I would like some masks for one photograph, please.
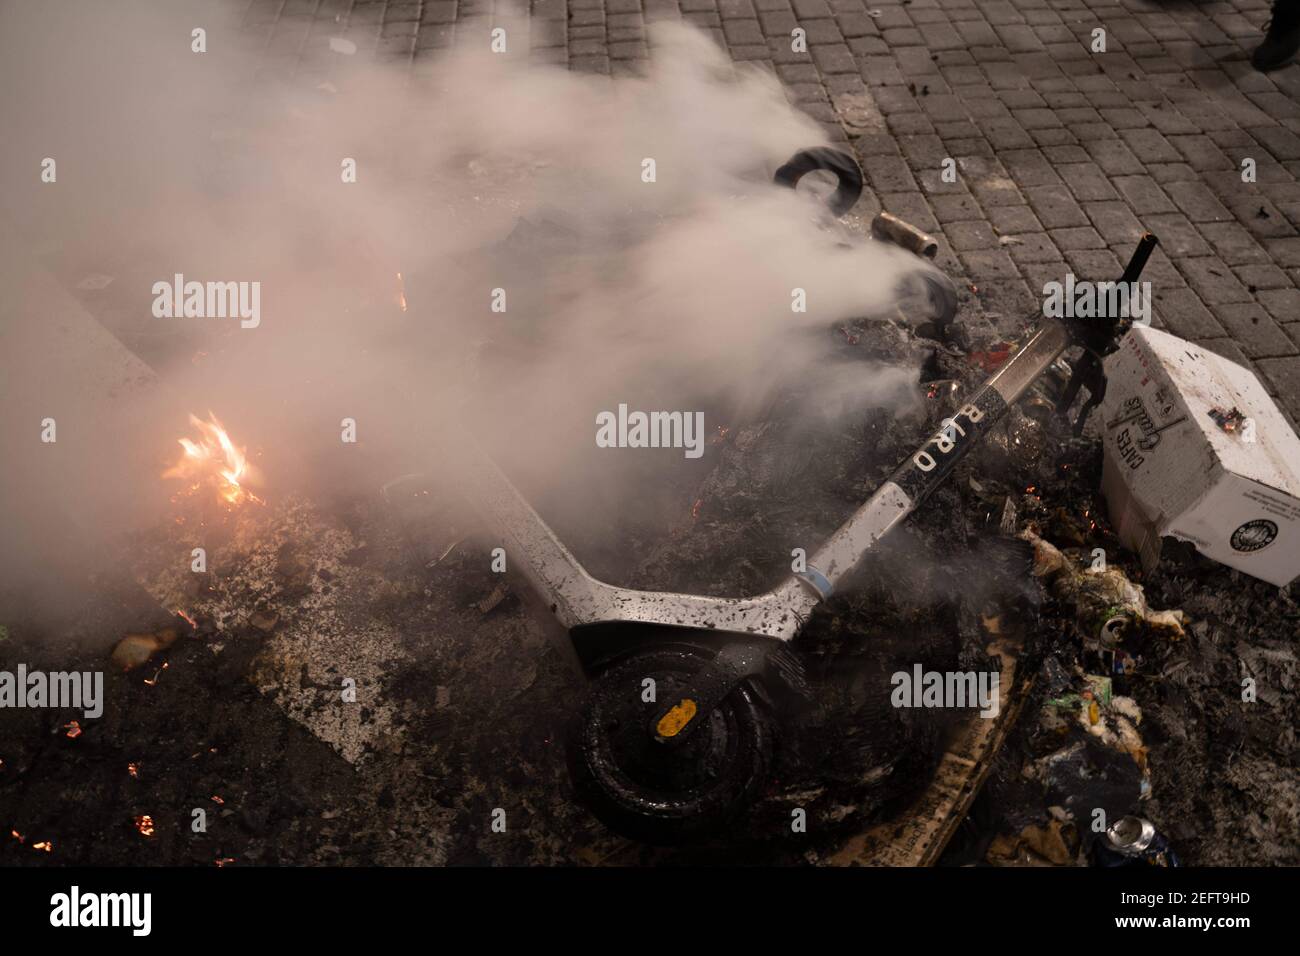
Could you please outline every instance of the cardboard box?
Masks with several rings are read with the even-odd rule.
[[[1190,541],[1203,555],[1270,583],[1283,586],[1300,575],[1300,440],[1252,371],[1164,331],[1136,326],[1105,361],[1108,384],[1100,415],[1105,452],[1102,487],[1120,540],[1139,554],[1147,571],[1158,562],[1163,535]]]

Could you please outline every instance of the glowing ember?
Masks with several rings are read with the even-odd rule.
[[[219,805],[224,805],[225,802],[223,798],[218,795],[212,795],[211,800]]]
[[[214,865],[218,867],[223,867],[228,864],[236,862],[235,858],[220,858],[214,861]]]
[[[1224,432],[1233,433],[1241,430],[1247,418],[1235,405],[1229,410],[1224,410],[1217,408],[1211,409],[1208,414]]]
[[[47,853],[52,853],[53,845],[52,841],[41,841],[32,845],[33,849]]]
[[[129,763],[127,768],[129,775],[133,778],[139,778],[139,771],[138,764],[134,763]]]
[[[63,727],[67,730],[66,736],[69,738],[74,739],[80,736],[82,732],[78,721],[74,720]]]
[[[150,838],[154,835],[154,823],[151,816],[146,814],[134,817],[134,823],[136,828],[143,837]]]
[[[396,273],[398,284],[398,289],[397,298],[398,304],[402,312],[407,312],[407,302],[404,293],[404,285],[401,272]]]
[[[11,829],[11,836],[16,840],[21,843],[25,843],[25,838],[20,832],[15,829]]]
[[[195,619],[182,610],[176,609],[172,612],[181,617],[189,624],[191,628],[197,628],[197,624]]]
[[[985,371],[990,372],[996,371],[1000,367],[1010,358],[1014,347],[1012,343],[1004,342],[993,343],[987,350],[972,351],[969,356],[970,361],[982,367]]]
[[[697,499],[692,507],[691,512],[692,520],[697,520],[699,515],[700,510],[703,503],[702,499]]]
[[[225,429],[210,411],[206,422],[191,414],[190,422],[199,432],[199,441],[182,438],[178,440],[185,452],[175,466],[162,473],[162,478],[177,478],[191,483],[187,493],[193,493],[206,484],[215,487],[219,500],[233,507],[248,501],[261,502],[242,484],[250,478],[250,468],[243,448],[236,447]]]

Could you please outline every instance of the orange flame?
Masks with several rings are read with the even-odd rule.
[[[197,442],[182,437],[178,441],[185,452],[176,464],[162,474],[162,478],[176,478],[192,481],[190,491],[196,490],[205,482],[215,484],[219,500],[233,507],[247,501],[260,502],[242,483],[248,480],[251,471],[243,448],[236,447],[229,435],[213,413],[209,412],[209,420],[205,422],[191,413],[189,422],[198,429],[200,437]]]

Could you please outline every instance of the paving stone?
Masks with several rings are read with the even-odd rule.
[[[1124,142],[1117,138],[1112,140],[1095,138],[1088,135],[1080,140],[1097,165],[1110,176],[1141,175],[1144,171],[1143,165]]]
[[[1167,289],[1153,286],[1153,311],[1159,314],[1164,324],[1172,333],[1191,340],[1200,340],[1205,338],[1226,335],[1225,331],[1194,291],[1189,288]]]
[[[1233,168],[1235,164],[1220,147],[1222,145],[1207,135],[1200,134],[1196,135],[1174,136],[1169,140],[1192,168],[1199,171]]]
[[[1174,162],[1180,160],[1183,156],[1177,148],[1156,129],[1148,128],[1120,129],[1120,136],[1137,158],[1145,165],[1166,162]]]
[[[1293,128],[1277,126],[1258,128],[1250,131],[1254,139],[1266,149],[1276,160],[1300,160],[1300,137]]]
[[[1147,172],[1155,182],[1162,185],[1175,182],[1191,182],[1198,181],[1200,175],[1188,165],[1184,163],[1166,163],[1162,164],[1148,164]]]
[[[1230,268],[1216,257],[1181,258],[1175,263],[1190,286],[1208,306],[1221,304],[1250,302],[1254,299],[1232,272]]]
[[[937,220],[946,226],[951,223],[985,219],[985,214],[973,195],[961,188],[947,193],[928,195]]]
[[[890,129],[898,136],[909,135],[934,134],[934,127],[929,118],[924,113],[906,113],[892,115],[888,121]]]
[[[1121,259],[1109,250],[1071,250],[1065,254],[1068,271],[1079,279],[1094,281],[1105,281],[1117,279],[1122,273]]]
[[[855,38],[879,35],[879,29],[874,19],[867,15],[860,13],[850,13],[837,16],[838,21],[842,35],[846,38]]]
[[[1167,194],[1180,211],[1192,221],[1197,223],[1227,221],[1233,218],[1229,210],[1223,205],[1209,188],[1200,182],[1180,182],[1168,184],[1165,188]]]
[[[986,210],[993,207],[1023,205],[1026,201],[1026,197],[1010,177],[1000,176],[992,176],[974,180],[969,184],[972,191]]]
[[[1043,152],[1036,149],[1010,150],[1003,149],[999,157],[1016,182],[1022,186],[1036,186],[1060,184],[1061,178]]]
[[[1293,407],[1292,397],[1300,393],[1300,355],[1280,358],[1265,358],[1258,360],[1255,364],[1261,371],[1266,382],[1272,385],[1278,395],[1287,397],[1287,408]]]
[[[1013,235],[1040,231],[1043,227],[1028,205],[1022,206],[999,206],[988,209],[989,221],[998,235]]]
[[[1004,150],[1036,147],[1036,143],[1030,135],[1013,119],[993,119],[985,121],[982,125],[985,136],[995,150]]]
[[[1282,238],[1296,235],[1296,229],[1268,198],[1261,193],[1248,193],[1244,191],[1236,195],[1224,197],[1224,201],[1239,222],[1257,236]]]
[[[1173,257],[1210,255],[1213,251],[1196,226],[1180,213],[1145,215],[1141,220],[1143,226],[1157,236],[1165,253]]]
[[[1121,193],[1136,213],[1140,216],[1176,211],[1175,205],[1151,177],[1144,175],[1139,176],[1119,176],[1112,179],[1113,184]]]
[[[1003,237],[997,242],[1017,264],[1034,263],[1045,263],[1063,260],[1061,252],[1047,233],[1039,233],[1027,233]]]
[[[1265,295],[1257,295],[1257,299],[1268,308],[1265,296],[1268,291],[1282,289],[1294,291],[1296,298],[1300,299],[1300,290],[1295,290],[1293,280],[1282,270],[1271,264],[1264,265],[1248,265],[1236,267],[1234,271],[1238,278],[1252,294],[1263,291]],[[1300,320],[1300,310],[1295,310],[1294,320]]]
[[[1091,157],[1078,145],[1072,143],[1068,145],[1054,145],[1044,146],[1042,151],[1044,155],[1053,166],[1076,165],[1088,163]]]
[[[1300,290],[1293,285],[1287,286],[1279,286],[1271,288],[1257,287],[1261,290],[1256,293],[1256,299],[1274,319],[1282,323],[1293,323],[1300,322]],[[1239,278],[1245,281],[1239,272]]]
[[[943,231],[953,249],[959,251],[966,251],[995,248],[999,244],[989,223],[981,220],[972,220],[946,223],[943,227]]]
[[[1227,303],[1211,306],[1211,310],[1219,322],[1239,345],[1244,353],[1251,358],[1288,355],[1295,352],[1295,344],[1278,323],[1256,302]]]
[[[1142,225],[1129,206],[1119,201],[1085,203],[1083,207],[1092,225],[1108,244],[1120,244],[1136,242],[1144,230]]]
[[[960,258],[967,268],[970,276],[978,282],[987,282],[998,279],[1019,278],[1019,274],[1014,263],[1004,250],[997,249],[981,249],[961,253]]]
[[[917,185],[909,166],[902,157],[880,157],[863,171],[870,186],[878,192],[896,192],[916,189]]]
[[[1267,250],[1277,264],[1284,267],[1300,267],[1300,237],[1285,239],[1269,240],[1265,243]]]
[[[1097,231],[1090,226],[1084,226],[1052,230],[1050,236],[1060,250],[1067,251],[1106,248],[1107,243]]]
[[[1229,265],[1236,266],[1255,264],[1268,264],[1270,260],[1269,252],[1262,248],[1254,237],[1238,223],[1234,221],[1217,223],[1201,223],[1198,227],[1202,234],[1213,248],[1216,255]]]
[[[1083,209],[1064,185],[1030,187],[1024,191],[1030,205],[1039,219],[1048,230],[1053,229],[1087,225],[1089,220]]]
[[[1057,172],[1079,202],[1091,202],[1115,200],[1119,198],[1109,179],[1094,162],[1064,164],[1057,167]]]

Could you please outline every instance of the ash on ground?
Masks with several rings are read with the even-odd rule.
[[[1298,862],[1300,781],[1296,765],[1298,607],[1291,595],[1173,548],[1149,578],[1109,534],[1099,493],[1100,444],[1072,436],[1050,408],[1060,381],[1048,381],[1020,404],[909,523],[811,621],[794,646],[817,693],[782,729],[779,765],[760,804],[711,846],[670,851],[638,849],[603,828],[573,801],[564,765],[564,730],[584,691],[563,636],[517,581],[490,572],[492,541],[436,488],[408,478],[375,495],[339,501],[285,499],[138,535],[118,573],[103,575],[99,597],[55,628],[25,622],[17,595],[5,601],[2,660],[50,670],[108,670],[104,718],[69,727],[78,714],[6,709],[0,716],[0,820],[11,833],[0,844],[4,864],[540,864],[637,860],[819,862],[850,834],[895,812],[925,787],[955,722],[970,713],[891,708],[889,675],[898,670],[990,670],[989,637],[1015,629],[1026,636],[1030,702],[943,862],[1070,865],[1086,861],[1098,809],[1109,821],[1131,812],[1154,820],[1189,865]],[[600,529],[549,514],[561,535],[599,575],[638,586],[730,594],[758,592],[788,574],[792,548],[814,549],[1007,352],[986,334],[964,347],[941,344],[895,322],[858,322],[827,333],[826,361],[870,368],[881,357],[919,369],[920,400],[906,409],[850,405],[818,418],[796,387],[750,418],[726,418],[699,465],[662,476],[653,508],[628,509],[625,525]],[[1061,550],[1070,571],[1083,571],[1101,548],[1110,569],[1145,587],[1144,608],[1126,610],[1122,627],[1098,630],[1094,607],[1076,590],[1034,576],[1026,528]],[[110,655],[128,633],[141,638],[148,660],[128,671],[111,670]],[[1181,610],[1181,637],[1144,619],[1143,611]],[[207,547],[209,572],[175,570],[196,543]],[[790,806],[809,810],[808,834],[789,833]],[[148,638],[170,627],[176,637],[149,653]],[[1243,701],[1244,679],[1254,680],[1255,700]]]

